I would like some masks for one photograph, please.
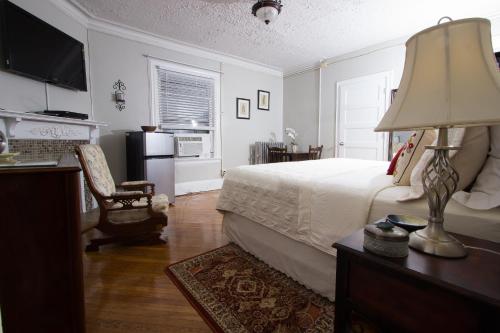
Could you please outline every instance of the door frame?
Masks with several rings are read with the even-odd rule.
[[[388,110],[391,100],[391,92],[393,84],[393,79],[394,73],[393,69],[388,71],[383,71],[365,75],[352,78],[336,82],[336,87],[335,118],[334,153],[334,157],[338,157],[339,153],[339,147],[337,143],[339,142],[339,122],[340,102],[341,104],[340,93],[341,87],[350,84],[365,80],[366,78],[378,76],[384,76],[387,81],[387,86],[385,90],[385,101],[384,114]],[[383,157],[388,156],[388,148],[389,133],[383,133]]]

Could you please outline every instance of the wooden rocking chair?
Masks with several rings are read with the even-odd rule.
[[[125,182],[116,187],[112,177],[103,152],[100,146],[87,144],[76,147],[76,151],[83,170],[84,175],[91,192],[95,198],[99,207],[85,214],[84,222],[93,226],[104,234],[102,238],[91,239],[86,251],[95,251],[102,245],[117,242],[127,242],[160,236],[162,228],[167,225],[168,218],[167,213],[169,205],[168,198],[165,194],[155,195],[154,190],[154,184],[146,181],[137,181]],[[124,191],[116,192],[117,187]]]

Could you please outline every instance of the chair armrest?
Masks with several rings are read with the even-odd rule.
[[[148,187],[151,189],[150,193],[154,195],[155,193],[155,184],[151,182],[144,180],[142,181],[129,181],[123,182],[119,185],[117,185],[117,187],[122,188],[126,191],[132,190],[130,191],[139,190],[145,192],[149,192],[144,190]]]
[[[107,210],[133,209],[138,208],[146,208],[144,207],[152,208],[152,194],[148,193],[144,193],[141,191],[127,191],[125,192],[113,192],[110,196],[104,197],[104,199],[113,201],[113,203],[118,203],[122,204],[122,207],[116,208],[109,207]],[[147,198],[147,205],[141,206],[134,206],[134,202],[139,202],[143,198]]]

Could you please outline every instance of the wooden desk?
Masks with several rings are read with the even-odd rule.
[[[369,253],[363,249],[363,231],[361,230],[333,245],[337,251],[335,333],[349,332],[350,317],[353,312],[373,323],[382,332],[414,333],[425,332],[446,332],[461,333],[482,332],[486,333],[500,332],[500,255],[481,250],[469,249],[469,256],[463,259],[444,259],[420,253],[411,249],[408,257],[403,259],[389,259]],[[455,234],[465,245],[489,249],[500,253],[500,244]]]
[[[0,255],[1,261],[0,284],[0,300],[4,332],[83,333],[85,328],[81,238],[80,233],[80,169],[74,158],[72,164],[67,162],[56,167],[12,169],[0,169]]]

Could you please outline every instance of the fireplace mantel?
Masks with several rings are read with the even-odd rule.
[[[41,139],[64,140],[84,140],[95,141],[99,134],[99,127],[104,127],[108,124],[89,120],[82,120],[42,115],[33,113],[5,110],[0,110],[0,121],[4,121],[7,137],[10,139]]]

